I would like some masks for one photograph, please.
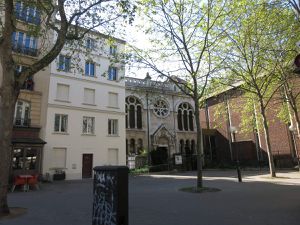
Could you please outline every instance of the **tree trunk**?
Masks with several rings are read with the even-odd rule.
[[[296,99],[291,95],[293,94],[290,94],[289,97],[289,103],[293,111],[296,122],[297,137],[300,138],[300,120],[298,112],[298,108]]]
[[[7,196],[9,181],[9,175],[11,164],[11,155],[12,157],[11,142],[13,125],[14,109],[15,103],[18,96],[18,88],[15,88],[11,81],[14,80],[10,78],[14,76],[14,71],[11,67],[7,68],[4,66],[2,66],[3,71],[1,75],[3,79],[1,84],[0,93],[0,139],[0,200],[0,217],[9,214],[9,210],[7,200]]]
[[[260,102],[260,106],[261,114],[263,119],[263,123],[264,131],[266,142],[267,151],[269,164],[269,168],[271,177],[276,177],[276,175],[274,163],[273,155],[272,153],[270,141],[269,128],[267,120],[266,115],[265,109],[262,102]]]
[[[199,111],[199,107],[198,98],[196,101],[194,98],[195,104],[195,118],[197,133],[197,188],[201,188],[203,187],[203,183],[202,166],[202,161],[203,147],[202,140],[203,142],[202,136],[202,132],[199,115],[200,115]]]

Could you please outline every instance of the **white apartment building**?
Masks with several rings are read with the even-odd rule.
[[[124,103],[125,95],[125,82],[123,78],[125,74],[125,70],[123,65],[119,63],[113,63],[110,59],[124,50],[125,42],[118,39],[108,40],[108,37],[96,32],[90,32],[83,41],[83,45],[79,50],[71,51],[71,47],[66,45],[62,52],[50,66],[49,94],[46,100],[47,110],[45,124],[42,128],[43,138],[47,143],[44,147],[43,154],[43,158],[42,173],[51,175],[64,171],[66,175],[66,179],[79,179],[92,177],[92,169],[94,166],[107,165],[126,165],[125,132],[125,107]]]

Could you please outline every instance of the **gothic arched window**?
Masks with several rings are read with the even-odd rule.
[[[137,153],[140,154],[143,152],[143,140],[142,139],[138,139],[137,142]]]
[[[182,131],[182,130],[189,131],[194,131],[194,113],[191,105],[190,104],[185,102],[186,103],[182,103],[179,105],[177,115],[178,129]]]
[[[125,107],[126,113],[126,128],[137,129],[142,129],[142,105],[140,101],[140,100],[133,96],[128,96],[126,99],[126,103]]]
[[[179,149],[181,154],[185,153],[184,152],[184,140],[180,140],[179,145]]]
[[[196,148],[195,144],[195,140],[191,140],[191,154],[195,154],[196,153],[195,150],[195,146]]]
[[[136,152],[135,140],[134,139],[130,139],[130,144],[129,153],[131,154],[135,154]]]

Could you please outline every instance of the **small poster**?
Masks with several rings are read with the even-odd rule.
[[[175,155],[175,165],[181,165],[182,163],[182,156],[180,155]]]

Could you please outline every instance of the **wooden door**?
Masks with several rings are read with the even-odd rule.
[[[82,178],[91,178],[92,176],[93,160],[93,154],[83,154],[82,157]]]

